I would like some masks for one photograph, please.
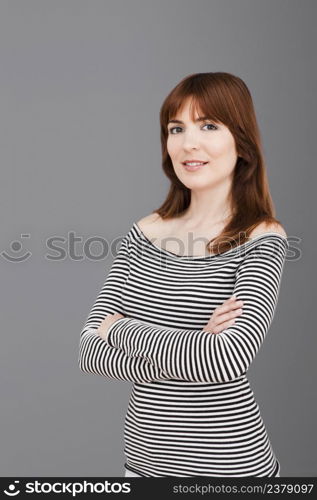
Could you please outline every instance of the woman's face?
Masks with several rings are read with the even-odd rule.
[[[187,101],[182,110],[174,119],[180,122],[168,122],[168,130],[167,149],[177,176],[186,187],[190,189],[203,189],[210,188],[231,182],[238,155],[236,149],[234,137],[226,126],[220,123],[213,122],[207,119],[201,121],[193,122],[190,117],[189,101]],[[192,170],[186,169],[182,162],[190,160],[197,160],[209,163]],[[196,113],[195,120],[199,118]]]

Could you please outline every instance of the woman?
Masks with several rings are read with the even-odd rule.
[[[265,339],[276,308],[284,262],[288,245],[286,233],[275,215],[268,184],[257,122],[250,92],[242,80],[234,75],[219,72],[194,74],[185,78],[172,90],[163,103],[160,114],[163,169],[170,181],[169,193],[160,208],[134,224],[124,238],[110,271],[81,332],[79,362],[81,371],[134,382],[125,421],[126,476],[144,477],[175,476],[220,476],[224,477],[265,476],[279,476],[280,466],[274,452],[246,373]]]

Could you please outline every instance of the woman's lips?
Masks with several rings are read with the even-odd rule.
[[[184,168],[188,171],[195,171],[201,168],[207,164],[209,163],[207,162],[201,165],[192,166],[184,164],[183,165]]]

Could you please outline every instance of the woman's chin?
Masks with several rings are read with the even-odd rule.
[[[184,178],[180,178],[181,182],[189,189],[201,189],[212,188],[215,184],[214,180],[207,179],[202,177],[198,178],[198,176],[195,178],[188,179],[188,177]]]

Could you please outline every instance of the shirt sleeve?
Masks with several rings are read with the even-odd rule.
[[[128,355],[148,360],[173,378],[197,382],[219,383],[232,381],[246,373],[264,340],[273,318],[278,298],[283,268],[288,244],[286,238],[279,236],[275,237],[267,237],[247,250],[237,268],[235,285],[232,293],[244,301],[241,315],[236,318],[235,324],[214,335],[202,330],[187,330],[175,328],[165,328],[130,318],[120,318],[110,326],[106,341],[112,346],[123,349]]]
[[[81,371],[88,373],[101,375],[108,378],[141,383],[164,379],[170,379],[158,366],[142,357],[131,357],[120,348],[112,347],[97,334],[96,331],[100,323],[108,314],[119,313],[124,314],[122,300],[122,289],[124,284],[128,277],[129,271],[129,252],[128,235],[126,235],[121,244],[106,280],[87,318],[80,335],[78,363]]]

